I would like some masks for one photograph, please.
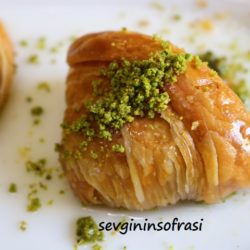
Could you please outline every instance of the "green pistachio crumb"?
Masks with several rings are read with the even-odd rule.
[[[246,58],[249,62],[250,60],[250,51],[247,51],[245,57],[246,55]]]
[[[34,54],[30,55],[27,59],[27,62],[31,64],[38,64],[39,62],[39,60],[38,55]]]
[[[58,42],[56,45],[51,48],[50,47],[50,52],[54,54],[58,53],[60,49],[63,45],[63,43],[62,42]]]
[[[19,229],[24,232],[25,231],[27,230],[27,222],[25,221],[20,221],[19,225]]]
[[[42,137],[40,138],[39,139],[39,143],[45,143],[45,139]]]
[[[30,111],[33,117],[34,116],[39,116],[43,114],[44,112],[43,108],[40,106],[36,106],[30,109],[32,110]]]
[[[54,148],[55,152],[61,152],[62,148],[62,145],[59,143],[55,143]]]
[[[80,150],[75,150],[77,151],[72,152],[72,155],[74,159],[78,160],[82,158],[82,152],[78,151]]]
[[[174,21],[180,21],[182,17],[180,16],[182,15],[177,14],[172,17]]]
[[[46,166],[47,160],[43,158],[35,162],[29,161],[27,161],[25,165],[26,165],[26,168],[27,172],[30,172],[37,176],[43,177],[44,176],[50,174],[51,170],[51,169],[46,168]]]
[[[23,47],[27,47],[28,45],[28,41],[26,40],[21,40],[19,43],[20,46]]]
[[[11,193],[16,193],[17,191],[17,185],[15,183],[11,183],[9,186],[8,191]]]
[[[79,148],[85,150],[87,148],[88,144],[88,142],[86,141],[82,141],[79,146],[81,147]]]
[[[223,203],[227,201],[229,199],[230,199],[237,194],[237,192],[233,192],[231,193],[222,199],[222,201]]]
[[[46,41],[45,37],[40,37],[37,42],[37,48],[41,50],[45,49],[46,45]]]
[[[127,250],[127,246],[123,246],[122,250]]]
[[[47,82],[40,82],[39,84],[38,82],[37,89],[40,90],[47,92],[50,92],[51,90],[50,84]]]
[[[50,50],[51,53],[58,53],[59,49],[56,47],[52,47]]]
[[[40,199],[36,197],[37,198],[30,198],[29,203],[27,206],[27,211],[30,212],[34,212],[41,208],[41,203]]]
[[[96,153],[93,151],[91,151],[90,154],[91,158],[92,158],[96,160],[98,157],[97,153]]]
[[[40,181],[39,186],[40,188],[44,190],[47,190],[48,188],[49,187],[45,184],[41,182]]]
[[[127,218],[125,217],[121,218],[121,220],[119,221],[119,225],[115,230],[111,232],[112,237],[113,236],[118,232],[120,231],[123,225],[127,222]]]
[[[47,173],[45,177],[46,180],[51,180],[52,178],[52,174],[51,173]],[[52,169],[48,169],[50,170]],[[50,172],[51,172],[52,171],[50,171]]]
[[[64,173],[60,173],[58,176],[59,179],[63,179],[65,177]]]
[[[99,231],[98,226],[91,216],[86,216],[88,217],[83,217],[78,219],[76,223],[76,240],[78,245],[80,245],[88,243],[94,243],[98,241],[102,241],[104,236],[103,233],[104,232]]]
[[[52,204],[53,206],[54,200],[49,200],[47,203],[47,205],[51,206]]]
[[[28,200],[29,200],[35,195],[39,192],[38,191],[36,188],[35,188],[31,189],[31,190],[27,195]]]
[[[25,99],[27,103],[31,103],[33,100],[33,98],[29,96],[27,96],[26,99]]]
[[[168,250],[174,250],[174,246],[172,245],[171,244],[168,248]]]
[[[39,125],[41,122],[41,120],[39,119],[34,119],[33,121],[33,125]]]
[[[101,245],[97,244],[96,244],[92,246],[92,250],[102,250],[103,249]]]
[[[119,144],[116,144],[112,146],[112,151],[115,152],[124,153],[125,151],[125,149],[123,145]]]
[[[122,27],[121,30],[123,32],[127,32],[128,31],[127,27]]]
[[[60,190],[59,193],[60,195],[64,195],[65,193],[65,191],[64,190]]]

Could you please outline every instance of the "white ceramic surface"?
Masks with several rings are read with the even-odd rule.
[[[180,204],[163,209],[145,212],[132,212],[102,208],[83,208],[80,203],[73,195],[66,181],[56,178],[49,182],[49,190],[39,192],[43,205],[41,209],[34,213],[26,212],[28,185],[41,181],[25,171],[25,161],[29,159],[35,160],[45,157],[51,167],[59,166],[54,148],[54,143],[60,141],[60,130],[59,125],[63,117],[65,78],[68,69],[65,61],[66,53],[72,35],[76,36],[90,32],[105,30],[116,30],[122,27],[150,34],[159,34],[192,52],[209,49],[219,54],[225,54],[233,58],[236,52],[243,54],[250,49],[250,1],[208,1],[208,8],[200,8],[192,1],[156,1],[126,1],[120,0],[114,1],[36,1],[26,0],[22,1],[0,0],[0,17],[5,23],[15,45],[17,70],[9,101],[0,118],[0,250],[73,250],[75,221],[78,217],[92,215],[97,222],[106,221],[118,222],[125,216],[128,221],[132,217],[139,221],[144,221],[146,217],[150,222],[171,221],[176,217],[181,221],[191,222],[203,220],[202,231],[196,232],[185,231],[165,232],[129,232],[125,235],[105,233],[105,241],[101,244],[104,250],[121,250],[126,245],[128,250],[165,250],[169,249],[182,250],[233,250],[237,249],[250,250],[249,226],[250,222],[250,192],[246,189],[222,203],[214,205],[206,205],[191,203]],[[33,126],[29,109],[35,105],[44,106],[45,113],[39,126]],[[199,28],[190,27],[190,22],[195,23],[202,19],[213,19],[214,29],[210,32],[206,32]],[[48,81],[51,85],[51,94],[36,89],[37,82]],[[38,37],[46,37],[47,43],[46,50],[38,51],[36,45]],[[26,58],[33,54],[39,54],[39,65],[29,65]],[[15,195],[8,192],[8,185],[14,181],[18,187],[18,191]],[[22,219],[28,222],[28,229],[24,232],[19,231],[19,223]],[[50,53],[50,48],[62,42],[63,44],[58,53]],[[30,44],[26,47],[21,47],[18,42],[25,38]],[[34,100],[31,105],[24,100],[28,96],[32,96]],[[179,13],[182,18],[177,22],[172,17]],[[45,205],[49,199],[55,200],[52,206]],[[91,246],[83,246],[78,249],[91,249]],[[65,190],[65,195],[59,195],[59,190]],[[30,148],[29,152],[24,153],[26,147]],[[44,138],[45,142],[41,143],[39,138]]]

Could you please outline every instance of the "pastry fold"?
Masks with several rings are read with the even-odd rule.
[[[14,70],[13,57],[13,53],[12,44],[3,24],[0,21],[0,108],[2,107],[8,96],[8,95],[11,85]]]
[[[171,98],[167,108],[153,119],[145,117],[136,119],[132,122],[125,125],[113,135],[113,141],[109,142],[95,137],[81,157],[67,157],[67,153],[76,151],[81,141],[85,139],[81,133],[68,133],[64,130],[60,153],[60,159],[68,179],[74,191],[84,204],[102,204],[112,207],[118,207],[136,210],[145,210],[177,203],[182,200],[203,201],[207,203],[217,202],[231,193],[241,188],[248,187],[250,183],[250,116],[241,101],[219,76],[215,74],[204,64],[197,68],[192,62],[187,65],[187,70],[177,78],[177,82],[173,84],[165,84],[164,89]],[[64,118],[64,123],[71,124],[89,111],[83,105],[93,99],[92,81],[100,78],[100,71],[114,61],[126,59],[130,61],[146,59],[153,53],[162,49],[160,42],[152,37],[132,32],[103,32],[83,36],[73,43],[68,52],[68,62],[70,69],[67,79],[66,102],[67,106]],[[112,152],[109,146],[114,143],[125,145],[125,153]],[[91,151],[98,152],[98,159],[91,158]],[[178,54],[181,50],[171,44],[173,50]],[[103,84],[110,84],[107,79],[103,79]]]

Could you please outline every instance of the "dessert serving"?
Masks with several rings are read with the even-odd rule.
[[[150,209],[176,203],[183,200],[202,201],[209,203],[217,202],[231,193],[250,184],[250,116],[240,99],[217,74],[196,56],[189,54],[170,43],[157,38],[126,31],[104,32],[86,35],[73,42],[68,53],[68,62],[70,69],[67,80],[66,99],[67,108],[64,115],[62,144],[58,147],[60,159],[68,179],[74,191],[84,204],[102,204],[112,207],[141,210]]]
[[[6,32],[4,27],[2,23],[0,21],[0,110],[7,98],[11,84],[14,67],[13,62],[13,56],[12,45],[8,35]]]

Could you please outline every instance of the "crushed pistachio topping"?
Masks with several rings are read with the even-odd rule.
[[[36,106],[30,109],[32,110],[30,111],[33,116],[39,116],[43,114],[44,112],[43,108],[40,106]]]
[[[41,207],[41,202],[39,198],[35,197],[36,198],[30,198],[29,203],[27,206],[27,211],[30,212],[34,212],[40,209]]]
[[[204,63],[199,56],[197,56],[197,55],[193,57],[194,61],[194,64],[197,69],[200,69]]]
[[[125,149],[123,145],[119,144],[116,144],[112,145],[112,150],[113,152],[117,152],[124,153],[125,151]]]
[[[100,241],[102,241],[104,236],[103,233],[104,232],[99,231],[98,226],[91,216],[86,216],[88,217],[83,217],[78,219],[76,223],[76,236],[77,244],[80,245],[88,243],[92,243]]]
[[[41,177],[45,177],[46,180],[50,180],[52,177],[52,169],[47,167],[46,168],[46,163],[47,163],[46,159],[42,158],[35,162],[29,161],[26,162],[26,168],[27,172],[33,173],[35,175]]]
[[[16,193],[17,191],[17,185],[15,183],[11,183],[9,186],[8,191],[11,193]]]
[[[90,142],[95,137],[111,141],[113,132],[122,128],[124,124],[134,121],[135,117],[146,117],[152,119],[159,113],[166,109],[167,105],[170,100],[168,93],[163,90],[166,83],[173,84],[177,81],[177,77],[186,71],[187,63],[191,61],[193,57],[189,54],[182,53],[178,54],[172,52],[169,43],[162,41],[163,50],[152,54],[149,59],[129,61],[125,59],[119,62],[115,61],[110,63],[108,67],[100,71],[100,77],[109,79],[111,84],[110,89],[106,91],[95,101],[90,102],[86,106],[89,111],[87,115],[81,117],[71,125],[64,124],[62,128],[67,129],[71,132],[79,132],[84,134]],[[100,83],[99,81],[93,81],[93,92],[95,97],[97,97]],[[115,146],[114,149],[123,150],[122,147]],[[94,121],[95,127],[92,125]]]
[[[19,229],[22,231],[26,231],[27,229],[27,222],[25,221],[21,221],[19,224]]]

